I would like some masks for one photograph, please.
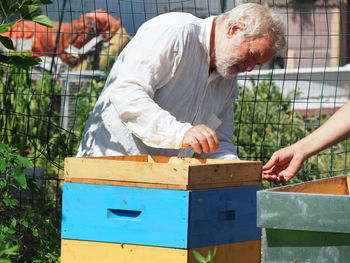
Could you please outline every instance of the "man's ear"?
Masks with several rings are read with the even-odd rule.
[[[240,25],[236,22],[235,22],[231,24],[228,29],[226,33],[227,38],[230,39],[231,39],[236,32],[241,29]]]

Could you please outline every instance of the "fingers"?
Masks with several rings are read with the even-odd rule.
[[[214,152],[218,149],[219,145],[219,142],[216,134],[215,131],[204,125],[198,125],[189,129],[185,134],[182,147],[185,147],[192,146],[195,152],[199,154],[203,151],[204,153],[208,153],[209,151]]]
[[[282,183],[286,183],[288,181],[296,174],[300,167],[296,162],[296,156],[294,150],[290,147],[286,147],[274,153],[270,159],[263,167],[263,172],[262,179],[270,180],[278,184]]]
[[[275,183],[276,184],[282,184],[280,183],[284,184],[289,181],[292,177],[293,176],[288,176],[281,174],[263,174],[262,179],[271,181]]]
[[[262,179],[264,179],[275,182],[277,184],[286,183],[291,179],[294,177],[301,167],[303,162],[301,159],[296,156],[292,156],[294,158],[286,160],[282,158],[281,160],[275,162],[271,168],[266,170],[266,167],[263,171]]]
[[[264,165],[262,169],[265,171],[266,170],[270,170],[277,162],[278,164],[278,158],[279,160],[277,153],[274,153],[268,162]]]
[[[191,141],[190,142],[189,146],[193,146],[192,147],[197,154],[200,154],[201,152],[201,147],[199,142],[196,137],[193,137]]]
[[[200,142],[201,145],[204,153],[206,153],[209,151],[214,152],[218,149],[219,143],[216,133],[211,129],[206,126],[202,125],[205,126],[201,128],[203,128],[200,132],[202,136]]]

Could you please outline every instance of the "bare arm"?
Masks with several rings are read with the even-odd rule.
[[[350,135],[350,101],[349,101],[344,105],[325,123],[311,134],[292,145],[275,152],[263,168],[263,179],[272,180],[277,183],[286,182],[292,178],[298,171],[301,167],[304,161],[311,156],[330,146],[331,146],[349,137]]]

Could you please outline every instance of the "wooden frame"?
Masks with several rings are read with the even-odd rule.
[[[326,178],[313,181],[300,183],[282,187],[271,189],[271,191],[282,192],[288,192],[307,193],[322,194],[345,195],[349,195],[350,176],[338,176],[334,177]]]
[[[66,182],[101,184],[142,187],[185,190],[240,186],[261,185],[261,162],[245,161],[236,161],[212,159],[183,158],[177,157],[139,155],[135,156],[98,157],[66,158],[64,176]]]

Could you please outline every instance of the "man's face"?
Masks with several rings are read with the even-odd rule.
[[[220,45],[216,50],[216,57],[215,62],[216,68],[219,74],[225,78],[229,79],[232,78],[241,72],[253,70],[256,65],[260,65],[267,62],[274,56],[276,52],[274,48],[274,43],[269,37],[265,37],[242,39],[241,35],[236,35],[229,39],[225,38]]]

